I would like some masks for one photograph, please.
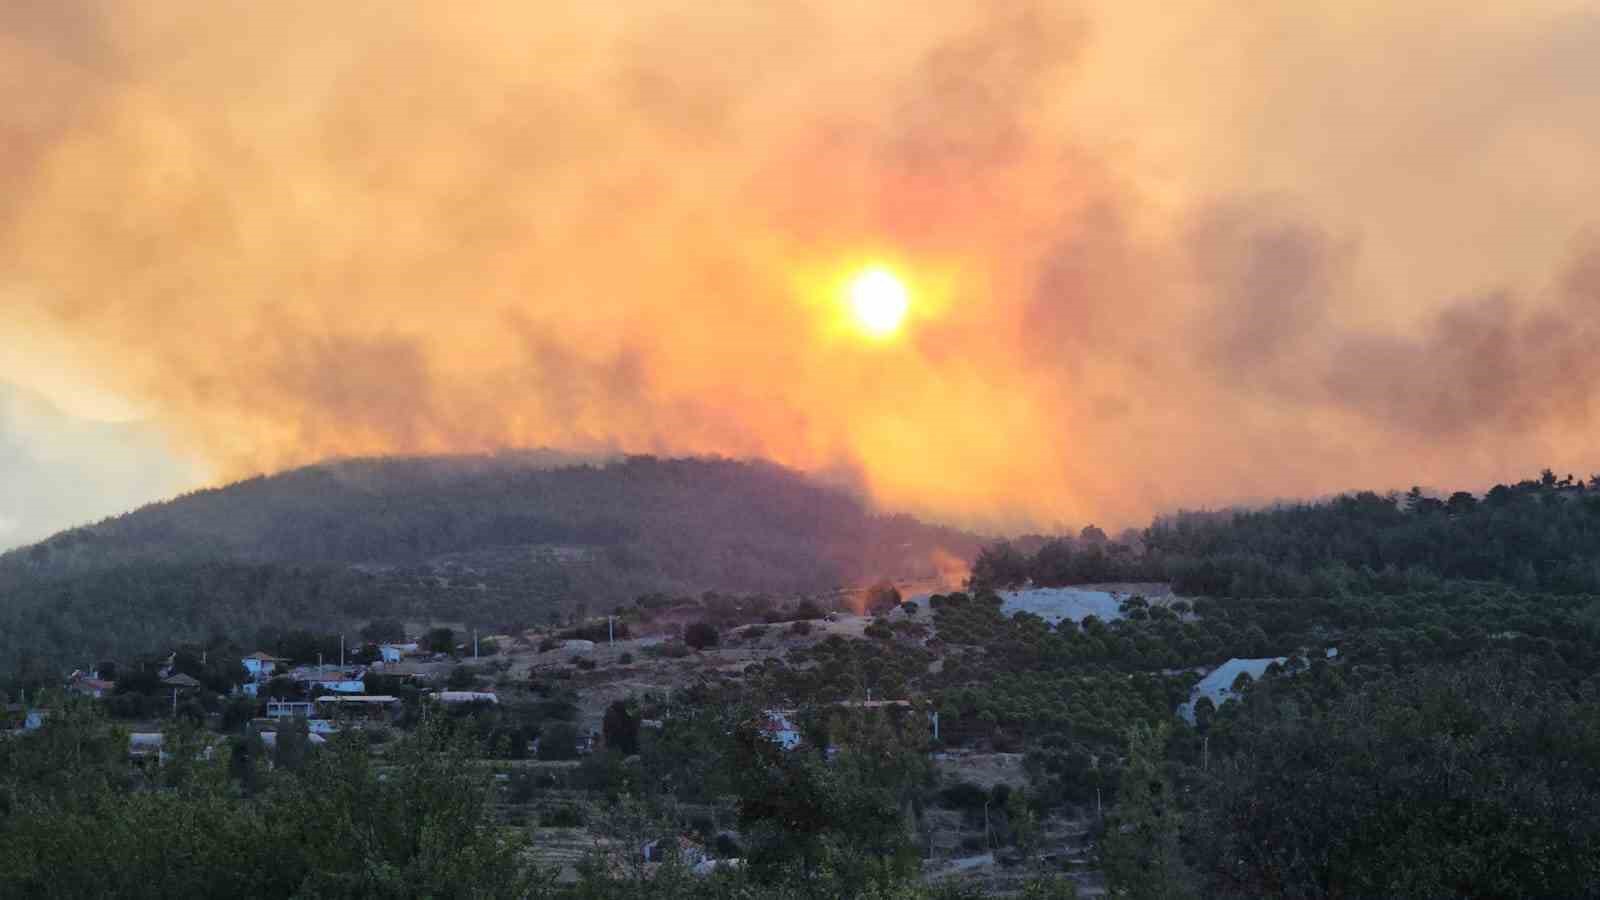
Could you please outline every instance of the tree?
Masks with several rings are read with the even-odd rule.
[[[715,626],[705,622],[696,622],[687,626],[684,631],[684,640],[687,645],[697,650],[701,650],[719,645],[719,634]]]
[[[403,642],[406,636],[403,624],[395,619],[378,619],[370,622],[360,630],[360,635],[363,641],[370,643],[394,643]]]
[[[577,758],[578,754],[577,744],[578,734],[575,726],[566,722],[551,722],[545,724],[539,736],[537,756],[541,760],[568,760]]]
[[[437,627],[428,631],[424,639],[427,649],[434,653],[445,653],[454,654],[456,647],[455,635],[453,629],[446,627]]]
[[[606,746],[619,752],[625,756],[637,754],[639,747],[640,720],[637,709],[632,702],[625,700],[617,700],[609,705],[604,715],[602,728]]]
[[[1192,896],[1192,875],[1186,871],[1179,848],[1181,812],[1163,765],[1169,726],[1163,723],[1153,727],[1147,724],[1136,724],[1127,731],[1127,762],[1124,768],[1118,806],[1107,819],[1107,829],[1100,853],[1113,896],[1144,900],[1170,900]]]

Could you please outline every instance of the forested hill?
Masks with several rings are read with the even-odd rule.
[[[885,576],[911,577],[931,572],[936,550],[970,559],[979,545],[973,536],[899,516],[876,516],[856,498],[776,465],[725,460],[636,457],[589,465],[557,465],[535,456],[362,459],[327,463],[182,496],[0,556],[0,670],[24,647],[55,657],[62,649],[74,657],[119,649],[133,632],[159,642],[214,631],[235,635],[263,625],[319,624],[380,615],[436,617],[493,624],[541,621],[555,608],[601,608],[647,591],[791,592],[819,590]]]
[[[972,566],[975,584],[988,587],[1049,586],[1110,581],[1170,581],[1178,593],[1194,596],[1298,598],[1429,592],[1473,582],[1494,583],[1524,591],[1571,595],[1600,593],[1600,475],[1586,482],[1544,471],[1539,478],[1494,486],[1481,496],[1465,491],[1435,496],[1416,488],[1405,494],[1358,492],[1315,503],[1287,504],[1256,510],[1185,512],[1158,518],[1137,540],[1112,541],[1091,525],[1079,539],[1028,537],[987,547]]]
[[[1477,581],[1504,583],[1522,590],[1564,594],[1600,593],[1600,475],[1586,482],[1544,471],[1539,478],[1494,486],[1480,497],[1465,491],[1433,497],[1417,489],[1402,495],[1365,492],[1341,496],[1325,503],[1281,506],[1259,511],[1227,513],[1187,513],[1158,520],[1143,536],[1148,557],[1158,558],[1177,590],[1194,595],[1273,596],[1331,596],[1360,593],[1402,593],[1437,589],[1444,582]]]

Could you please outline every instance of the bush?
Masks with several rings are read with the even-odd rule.
[[[578,758],[577,743],[578,736],[576,727],[563,721],[546,724],[540,735],[538,749],[538,760],[568,760]]]
[[[596,661],[591,658],[585,657],[574,657],[573,662],[578,669],[585,671],[589,671],[594,670],[597,666]]]
[[[795,614],[795,618],[801,620],[816,620],[824,617],[824,612],[814,601],[808,600],[804,600],[796,607]]]
[[[747,626],[743,631],[743,635],[748,638],[757,639],[765,635],[768,629],[765,625],[758,624]]]
[[[918,603],[911,601],[907,601],[901,605],[901,608],[906,615],[913,616],[917,614],[919,610]]]
[[[584,823],[582,814],[578,807],[571,805],[565,805],[543,812],[540,818],[541,827],[560,827],[571,828],[582,827]]]
[[[812,624],[808,621],[802,620],[793,622],[789,628],[789,632],[794,635],[803,636],[810,634],[812,630]]]
[[[989,794],[980,786],[971,782],[961,782],[946,788],[940,792],[940,800],[946,807],[961,810],[981,809],[989,798]]]
[[[689,625],[684,632],[684,642],[696,650],[701,650],[719,645],[719,634],[714,626],[705,622],[697,622]]]
[[[633,654],[630,652],[623,652],[618,658],[617,662],[621,665],[630,665],[634,660]]]
[[[893,631],[887,622],[880,619],[875,620],[864,629],[865,636],[880,640],[890,640],[893,636]]]

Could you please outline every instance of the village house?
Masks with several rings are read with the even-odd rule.
[[[112,693],[115,687],[114,683],[108,680],[101,679],[98,672],[91,672],[86,674],[80,671],[74,671],[70,677],[67,687],[68,691],[75,694],[96,699],[100,699]]]
[[[290,671],[289,677],[309,693],[319,690],[347,694],[361,694],[366,690],[363,678],[364,670],[359,669],[351,670],[327,667],[306,667]]]
[[[312,703],[307,701],[268,700],[266,707],[266,714],[268,718],[273,719],[311,718],[314,714],[314,708]]]
[[[181,693],[194,691],[201,688],[201,683],[191,676],[183,673],[179,673],[162,679],[162,684],[170,688],[174,688]]]
[[[380,645],[379,650],[381,658],[384,663],[398,663],[406,656],[416,655],[419,651],[419,645],[415,642],[387,644]]]
[[[286,662],[284,659],[272,656],[260,651],[256,651],[244,657],[241,662],[251,677],[259,681],[271,677],[281,663]]]

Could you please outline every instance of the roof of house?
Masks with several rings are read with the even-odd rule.
[[[243,658],[248,659],[253,659],[261,661],[284,661],[283,658],[273,656],[261,651],[256,651]]]
[[[399,702],[399,698],[389,695],[324,695],[315,699],[317,703],[331,702],[338,703],[373,704],[384,705]]]
[[[180,673],[164,679],[162,683],[174,687],[193,688],[201,687],[201,683],[193,677],[183,673]]]

